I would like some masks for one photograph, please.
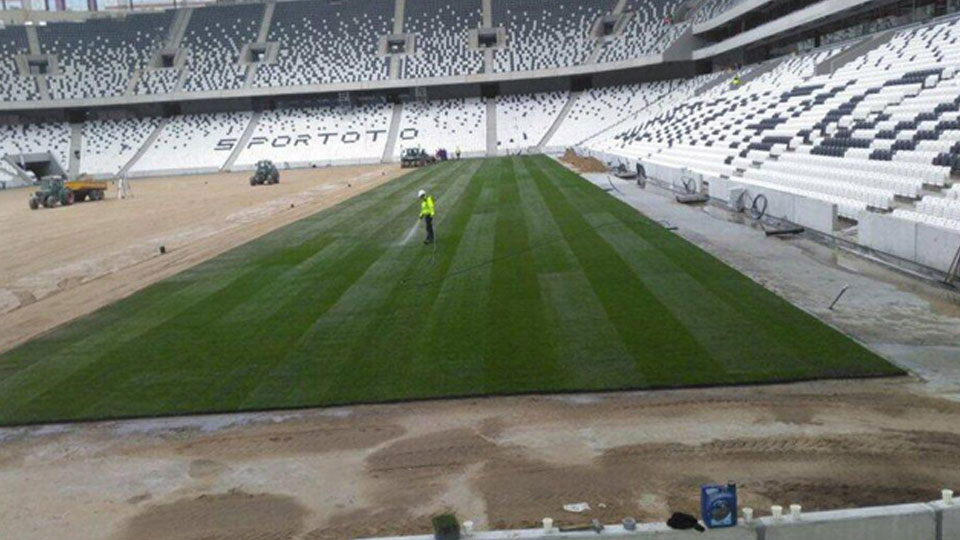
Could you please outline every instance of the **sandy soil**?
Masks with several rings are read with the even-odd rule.
[[[943,486],[960,487],[960,404],[909,393],[905,380],[829,383],[714,390],[441,401],[285,413],[203,417],[0,430],[0,528],[8,538],[137,539],[326,539],[428,532],[430,515],[447,509],[476,522],[479,529],[530,526],[547,515],[566,525],[596,517],[611,523],[630,515],[641,520],[663,520],[673,511],[697,512],[699,484],[737,479],[743,504],[762,509],[774,504],[801,503],[807,510],[934,500]],[[581,515],[564,512],[562,504],[587,501],[592,510]]]
[[[397,165],[373,166],[284,171],[279,185],[251,187],[247,182],[250,173],[231,173],[132,181],[133,199],[116,200],[112,186],[106,201],[31,211],[27,205],[28,190],[0,191],[0,223],[5,224],[0,241],[0,351],[4,351],[58,325],[103,306],[231,248],[395,178],[402,173]],[[165,246],[167,253],[161,256],[159,246]]]
[[[602,173],[607,171],[607,167],[598,159],[579,155],[571,149],[567,149],[563,156],[559,159],[563,162],[571,166],[581,173]]]

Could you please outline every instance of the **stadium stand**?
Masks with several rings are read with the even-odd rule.
[[[708,174],[735,177],[837,204],[840,215],[854,220],[865,210],[893,211],[900,196],[908,201],[921,196],[925,186],[944,186],[957,168],[960,151],[960,90],[955,67],[947,67],[945,60],[958,54],[956,21],[899,31],[888,43],[845,66],[831,76],[809,76],[808,66],[836,51],[817,51],[784,63],[779,68],[736,91],[727,91],[716,97],[689,99],[618,134],[622,154]],[[950,212],[940,213],[939,195],[927,195],[914,209],[898,208],[894,216],[928,216],[949,221]]]
[[[458,147],[464,156],[486,155],[486,104],[479,98],[459,99],[409,102],[405,104],[399,127],[400,138],[395,146],[394,156],[398,158],[404,147],[419,146],[432,153],[441,148],[445,148],[452,157]]]
[[[536,147],[541,141],[553,124],[568,99],[568,92],[552,92],[545,93],[503,96],[498,98],[497,108],[498,150],[505,153],[515,153]]]
[[[230,156],[230,151],[222,149],[219,143],[226,138],[239,139],[249,123],[252,116],[248,111],[237,113],[214,113],[176,116],[169,119],[154,143],[133,165],[129,172],[131,176],[140,176],[181,173],[185,174],[217,171],[221,169]]]
[[[332,4],[309,1],[277,2],[267,40],[280,42],[277,64],[259,66],[255,83],[259,87],[304,85],[311,84],[382,80],[388,78],[388,62],[378,55],[379,39],[393,31],[393,0],[370,0]]]
[[[163,46],[173,17],[173,11],[157,13],[132,15],[124,18],[93,19],[82,23],[65,22],[36,27],[42,52],[49,54],[56,54],[61,75],[47,76],[52,99],[79,99],[123,95],[133,71],[147,66],[154,52]]]
[[[70,129],[68,123],[52,122],[41,124],[14,124],[0,125],[0,157],[9,156],[16,156],[22,153],[27,154],[49,152],[57,159],[61,166],[65,168],[69,162],[68,158],[70,141]]]
[[[25,28],[17,26],[0,29],[0,78],[5,82],[0,87],[0,98],[5,101],[23,101],[40,99],[40,96],[36,81],[33,77],[21,75],[14,60],[15,55],[29,53],[29,48]]]
[[[470,49],[468,41],[469,30],[482,26],[482,9],[480,0],[406,0],[404,31],[415,35],[415,53],[404,57],[401,66],[401,78],[427,78],[480,73],[483,67],[483,57],[480,51]]]
[[[259,160],[270,159],[287,167],[302,167],[338,164],[379,162],[382,158],[386,147],[392,114],[392,106],[383,103],[340,107],[336,106],[278,109],[262,113],[256,128],[246,146],[241,152],[235,163],[235,168],[253,167]]]
[[[598,61],[602,63],[617,62],[652,55],[661,54],[691,26],[688,22],[674,22],[671,17],[675,10],[682,4],[684,0],[630,0],[625,11],[630,16],[621,35],[614,36],[605,40],[604,47]]]
[[[694,15],[693,20],[695,24],[703,23],[716,17],[731,9],[742,2],[744,0],[708,0],[699,7]]]
[[[113,175],[119,172],[136,154],[161,122],[158,118],[128,118],[112,120],[95,120],[85,122],[82,130],[80,172],[95,175]]]
[[[181,45],[188,52],[187,63],[189,74],[184,85],[184,91],[205,91],[243,88],[246,74],[246,66],[239,63],[239,55],[244,45],[255,42],[266,7],[262,4],[241,4],[237,5],[200,8],[193,11]]]
[[[577,144],[621,121],[636,112],[645,109],[653,103],[672,92],[681,83],[680,79],[650,83],[590,89],[579,96],[566,118],[548,143],[547,147],[565,147]]]
[[[5,189],[15,187],[23,187],[26,183],[20,180],[17,173],[14,169],[14,167],[0,157],[0,189]]]
[[[780,63],[776,68],[759,76],[750,82],[751,88],[755,89],[764,86],[775,88],[793,84],[799,84],[805,80],[814,76],[816,66],[843,51],[846,47],[840,46],[832,48],[827,48],[803,54],[796,54]]]
[[[558,68],[582,64],[587,59],[596,43],[590,33],[593,25],[600,17],[609,13],[616,4],[610,0],[587,0],[575,2],[570,0],[546,3],[541,0],[500,0],[492,3],[493,26],[505,26],[507,46],[495,52],[494,67],[495,72],[523,71]]]
[[[137,83],[136,92],[139,95],[152,94],[159,94],[173,92],[179,79],[181,72],[181,68],[163,68],[159,69],[148,69],[143,71]]]

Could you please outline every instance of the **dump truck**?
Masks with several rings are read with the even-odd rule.
[[[37,209],[41,206],[52,208],[59,204],[63,206],[68,206],[76,202],[103,200],[108,186],[106,182],[95,180],[87,174],[72,181],[66,181],[62,176],[47,176],[40,179],[40,189],[35,192],[28,201],[31,209]]]
[[[275,184],[279,183],[279,172],[274,163],[268,160],[262,160],[256,163],[256,169],[254,174],[250,179],[250,185],[253,186],[266,184],[267,185]]]

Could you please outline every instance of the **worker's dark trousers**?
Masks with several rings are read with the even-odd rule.
[[[434,240],[433,217],[428,215],[424,217],[425,224],[427,235],[425,243],[432,243]]]

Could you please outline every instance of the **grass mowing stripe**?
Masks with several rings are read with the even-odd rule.
[[[194,313],[188,313],[170,327],[154,329],[159,334],[171,334],[180,338],[175,341],[167,341],[150,351],[152,359],[165,367],[165,372],[178,372],[182,382],[173,390],[159,396],[141,396],[137,389],[143,385],[138,374],[139,366],[126,363],[117,365],[111,372],[113,392],[90,405],[82,414],[91,415],[105,414],[101,410],[117,403],[129,403],[134,409],[141,403],[177,404],[181,407],[215,407],[222,402],[223,386],[235,378],[254,371],[260,373],[265,370],[264,353],[269,358],[285,355],[298,336],[305,331],[314,315],[303,313],[304,299],[312,296],[311,291],[315,286],[314,282],[302,283],[297,295],[284,305],[279,320],[268,321],[254,333],[232,326],[217,328],[216,321],[220,310],[230,306],[227,299],[210,301]],[[327,264],[333,273],[339,262],[345,261],[345,269],[354,268],[368,259],[351,256],[364,247],[337,234],[338,242],[357,246],[343,249],[333,257],[324,260],[317,272],[323,271]],[[241,303],[249,293],[271,282],[272,273],[263,267],[249,282],[235,284],[228,292]],[[281,262],[291,262],[290,253],[312,252],[298,248],[277,254],[274,243],[267,243],[264,252],[257,260],[268,267]],[[354,227],[356,236],[365,238],[371,233],[376,237],[376,227],[382,222],[361,220],[354,224],[345,219],[340,227]],[[196,372],[217,373],[217,377],[194,377],[192,373]],[[197,348],[193,344],[206,341],[210,346]],[[335,275],[357,276],[348,270]]]
[[[205,334],[209,321],[215,321],[224,307],[221,300],[205,295],[188,295],[183,299],[151,306],[145,312],[150,319],[162,318],[156,323],[146,327],[135,314],[128,314],[133,324],[141,323],[136,334],[129,330],[129,323],[107,329],[105,333],[130,334],[130,339],[114,341],[106,339],[110,344],[91,365],[73,361],[69,369],[57,368],[57,374],[63,376],[73,373],[72,377],[59,384],[53,379],[46,381],[47,391],[33,395],[23,407],[42,412],[57,407],[60,394],[84,393],[89,396],[76,414],[78,418],[109,416],[111,408],[128,405],[139,414],[141,406],[153,406],[185,396],[205,396],[198,387],[210,384],[218,377],[193,377],[194,370],[205,373],[223,371],[215,365],[236,362],[221,346],[195,347],[196,343],[210,342],[219,336]],[[231,268],[242,261],[292,262],[304,246],[280,252],[278,246],[292,243],[274,241],[290,230],[288,226],[213,260],[186,271],[177,280],[181,285],[189,283],[189,275],[205,276],[210,266]],[[189,293],[214,288],[216,294],[241,300],[244,294],[262,284],[270,283],[270,277],[260,268],[243,267],[240,286],[232,279],[221,282],[203,280],[184,289]],[[144,388],[163,387],[156,378],[145,380],[142,371],[153,371],[159,369],[176,375],[179,383],[159,396],[145,395]],[[227,337],[245,336],[244,329],[234,329]],[[316,224],[324,228],[334,225],[333,220],[323,220]],[[139,345],[142,340],[155,342],[154,346],[145,349]],[[377,198],[378,205],[360,205],[375,210],[386,201]],[[179,399],[179,403],[188,408],[191,399]],[[420,174],[407,181],[423,181]],[[65,361],[68,357],[61,351],[57,356]],[[169,315],[164,316],[164,305],[168,305]],[[260,250],[251,250],[252,245],[260,246]],[[299,298],[292,301],[296,305],[303,301]],[[236,257],[236,252],[244,253],[244,257]],[[100,388],[111,388],[105,393]]]
[[[345,300],[343,304],[344,318],[330,335],[318,335],[319,342],[310,346],[322,356],[323,362],[307,363],[303,381],[314,380],[314,384],[309,385],[299,382],[290,398],[293,402],[316,400],[320,395],[322,400],[341,401],[357,401],[357,385],[366,385],[365,392],[376,389],[380,395],[389,395],[389,388],[382,387],[396,378],[390,377],[390,370],[397,371],[395,364],[370,361],[370,356],[391,355],[398,361],[405,359],[407,346],[417,322],[411,318],[411,304],[422,302],[423,292],[416,296],[409,283],[417,274],[428,268],[443,268],[447,263],[446,251],[456,246],[445,247],[433,261],[432,247],[423,246],[419,242],[392,248],[388,253],[404,264],[394,265],[387,259],[382,263],[391,269],[377,277],[373,275],[367,286],[380,289],[379,303]],[[452,214],[456,206],[462,204],[464,189],[469,181],[469,174],[476,166],[469,167],[458,167],[442,180],[444,189],[434,188],[430,191],[438,194],[438,222],[448,208]],[[438,236],[446,245],[453,241],[453,223],[448,220],[442,237]],[[369,310],[361,314],[349,312],[356,305],[372,306]],[[396,228],[397,234],[403,234],[406,228],[398,224]],[[357,384],[343,384],[354,380]],[[416,217],[418,212],[411,212],[411,216]]]
[[[521,205],[531,216],[531,243],[544,246],[536,252],[538,279],[548,318],[557,328],[557,339],[563,352],[559,360],[565,371],[578,375],[574,379],[586,380],[602,388],[633,380],[636,374],[634,360],[626,349],[579,265],[576,258],[544,201],[524,160],[515,160]]]
[[[633,273],[629,266],[572,205],[556,185],[569,182],[569,178],[559,173],[566,170],[556,164],[525,158],[532,175],[590,283],[596,295],[604,304],[609,319],[616,328],[625,347],[633,355],[644,384],[667,386],[705,382],[717,377],[717,364],[712,359],[710,353],[690,338],[689,332],[656,298]]]
[[[511,161],[514,166],[518,189],[519,202],[524,211],[529,232],[530,246],[536,246],[537,253],[533,259],[536,274],[550,274],[564,272],[579,271],[579,266],[575,257],[570,250],[560,230],[543,200],[533,179],[523,160],[514,157]]]
[[[398,302],[399,324],[408,336],[401,347],[394,349],[394,375],[381,390],[396,399],[405,395],[427,398],[426,389],[443,388],[443,395],[469,394],[482,384],[483,334],[475,331],[484,324],[485,302],[488,291],[489,273],[481,272],[470,276],[463,275],[435,281],[429,286],[413,286],[400,291],[405,298]],[[497,171],[492,162],[486,162],[484,166],[469,176],[464,195],[455,207],[443,210],[446,225],[438,237],[442,244],[443,264],[430,268],[431,275],[446,275],[451,268],[489,257],[493,250],[493,225],[496,217],[492,211],[483,211],[494,192],[494,184],[487,179]],[[382,346],[388,348],[399,337],[397,332],[387,332],[381,339]]]
[[[138,294],[135,301],[131,296],[114,304],[113,315],[106,316],[100,311],[82,318],[18,348],[1,357],[5,364],[8,357],[35,357],[39,359],[0,382],[0,393],[3,405],[0,409],[0,424],[15,418],[31,421],[49,417],[42,407],[34,413],[28,410],[28,404],[36,400],[46,400],[54,410],[61,406],[63,395],[78,395],[78,405],[97,397],[96,388],[85,384],[89,377],[83,376],[83,371],[102,362],[102,355],[138,340],[153,327],[204,300],[236,279],[253,271],[249,268],[243,268],[224,275],[221,282],[204,282],[186,286],[163,283],[152,286]],[[75,390],[73,394],[61,394],[57,388],[69,384]],[[143,310],[140,301],[145,301],[153,309]],[[110,324],[104,328],[97,326],[107,320]],[[80,386],[72,386],[79,381]]]
[[[722,363],[728,380],[733,380],[737,373],[750,372],[761,374],[769,370],[769,360],[777,358],[795,358],[793,351],[782,342],[770,339],[765,327],[758,327],[743,316],[742,312],[714,295],[711,290],[684,273],[665,255],[624,224],[618,227],[605,227],[597,231],[632,268],[635,274],[654,295],[688,330],[693,338],[717,360]],[[610,223],[614,218],[610,213],[599,213],[586,216],[591,223]],[[803,364],[797,364],[798,374],[804,371]],[[693,304],[698,306],[697,310],[688,309]],[[724,382],[724,377],[719,377],[717,382]]]
[[[362,276],[330,300],[326,308],[312,319],[310,327],[296,339],[296,346],[284,354],[277,356],[269,372],[241,401],[244,406],[256,408],[259,403],[283,396],[283,404],[293,406],[322,395],[336,382],[334,378],[340,364],[351,364],[347,346],[359,336],[371,321],[374,312],[383,306],[364,302],[362,297],[366,294],[368,300],[376,298],[383,302],[381,295],[364,292],[361,288],[375,289],[380,286],[388,288],[400,282],[401,269],[421,264],[425,254],[417,244],[399,247],[395,240],[403,235],[407,229],[408,219],[416,219],[416,208],[400,202],[406,200],[401,191],[394,204],[399,210],[393,215],[393,219],[381,228],[382,233],[370,237],[379,247],[377,255],[364,270],[364,274],[372,271],[373,284]],[[445,177],[435,173],[432,184],[423,185],[444,199],[450,184],[439,185]],[[388,252],[399,256],[400,266],[392,266],[393,261],[386,259],[387,267],[373,268]],[[452,167],[452,174],[466,167],[477,167],[480,162]],[[355,314],[357,306],[364,306],[365,313]],[[415,252],[417,257],[404,256]],[[445,172],[449,167],[436,169]],[[358,289],[352,292],[353,287],[360,285]]]
[[[672,282],[657,285],[676,289],[678,281],[695,282],[704,291],[703,295],[688,294],[687,301],[701,303],[703,311],[710,311],[710,301],[717,310],[706,324],[728,324],[730,336],[743,335],[742,341],[732,344],[716,343],[710,348],[727,363],[735,381],[747,373],[751,377],[775,380],[821,376],[841,377],[860,376],[871,373],[897,375],[903,372],[837,331],[831,328],[696,246],[645,219],[637,221],[635,211],[623,202],[618,201],[607,210],[618,217],[624,225],[653,248],[655,253],[642,255],[648,265],[666,261],[675,279],[665,275],[661,279]],[[602,193],[601,189],[563,167],[545,160],[572,181],[563,188],[573,202],[590,199],[588,193]],[[587,211],[595,206],[579,205],[580,211]],[[739,314],[735,320],[723,314],[732,312]],[[808,339],[812,335],[818,335],[821,339]],[[733,321],[741,321],[741,325],[734,326]],[[720,306],[720,302],[727,307],[725,312]],[[718,327],[713,333],[723,334]]]
[[[429,321],[429,317],[440,291],[440,285],[425,287],[416,286],[416,281],[426,275],[445,275],[449,269],[463,240],[463,232],[477,202],[481,184],[473,180],[479,172],[479,168],[474,167],[449,180],[455,187],[450,191],[456,195],[437,199],[436,234],[437,241],[433,246],[417,247],[425,255],[429,251],[429,264],[423,264],[411,269],[397,285],[389,303],[377,316],[377,328],[366,335],[362,346],[358,343],[355,352],[360,364],[370,371],[386,368],[390,371],[375,384],[375,391],[394,399],[400,399],[411,392],[411,386],[408,382],[418,368],[421,354],[430,343],[423,343]],[[395,361],[386,367],[375,359],[386,355],[392,357]]]
[[[558,363],[555,345],[555,329],[548,326],[533,261],[533,251],[529,250],[528,226],[520,199],[512,159],[499,162],[501,169],[495,181],[498,194],[498,208],[494,246],[494,254],[519,253],[514,257],[497,258],[492,267],[486,331],[488,337],[484,362],[484,389],[488,392],[515,392],[535,390],[543,386],[558,387],[564,383],[563,373]]]
[[[275,369],[276,361],[260,361],[259,368],[252,371],[257,377],[247,377],[247,370],[233,372],[230,377],[216,385],[215,390],[221,401],[245,403],[257,391],[257,387],[262,386],[267,373]],[[410,200],[416,201],[415,197],[407,197],[404,190],[396,191],[391,225],[381,228],[385,234],[376,234],[371,230],[364,230],[367,225],[381,223],[376,221],[358,219],[355,226],[362,230],[353,236],[373,241],[380,249],[379,254],[389,253],[393,245],[394,227],[399,223],[405,223],[409,212],[413,213],[413,205],[408,206],[409,210],[401,205],[395,205],[397,200],[405,201]],[[291,355],[297,355],[298,343],[310,343],[312,335],[317,332],[318,321],[329,315],[328,311],[305,319],[310,321],[310,328],[285,332],[283,340],[269,335],[256,336],[260,339],[287,344],[282,348],[268,348],[266,358],[283,359]],[[376,296],[369,293],[372,289],[364,284],[370,282],[369,275],[378,276],[373,279],[377,282],[388,278],[395,269],[389,267],[386,271],[377,267],[384,258],[380,257],[365,271],[358,281],[354,282],[330,309],[335,311],[337,306],[347,301],[354,301],[357,305],[374,304]],[[324,273],[321,269],[304,280],[304,287],[311,289],[324,286],[324,282],[316,277]],[[346,238],[338,235],[341,241],[350,245],[349,251],[355,246],[360,250],[363,245],[353,238]],[[290,327],[286,320],[269,321],[262,326],[266,328],[277,326]],[[440,181],[442,168],[437,168],[429,180],[430,185]],[[362,294],[356,299],[349,294],[356,289],[366,287],[368,294]],[[300,290],[294,302],[301,303],[304,297],[311,293]],[[286,393],[291,394],[293,385],[288,383],[283,386]],[[288,318],[289,313],[284,309],[283,317]],[[421,182],[428,181],[421,177],[416,180]],[[245,346],[240,352],[245,351]]]

